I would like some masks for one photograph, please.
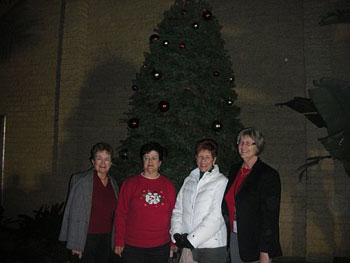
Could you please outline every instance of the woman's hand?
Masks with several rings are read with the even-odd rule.
[[[185,248],[183,247],[187,248],[192,249],[194,248],[192,244],[191,244],[187,238],[188,234],[187,233],[183,234],[175,233],[174,236],[173,236],[176,242],[175,245],[179,248]]]
[[[175,233],[173,236],[176,242],[176,244],[175,242],[176,247],[181,248],[183,247],[183,244],[182,235],[178,233]]]
[[[73,250],[72,251],[72,255],[78,255],[79,259],[83,258],[82,257],[82,252],[81,251]]]
[[[259,261],[259,263],[269,263],[271,262],[269,257],[268,253],[264,252],[260,252]]]
[[[175,245],[171,245],[170,250],[173,252],[177,253],[178,249],[179,248]]]
[[[123,253],[124,246],[116,246],[114,249],[115,254],[116,254],[121,257],[122,251]]]

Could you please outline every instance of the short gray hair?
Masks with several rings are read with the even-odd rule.
[[[246,128],[240,131],[237,137],[237,144],[239,144],[241,140],[242,137],[248,135],[254,142],[258,149],[258,151],[257,155],[261,154],[263,152],[265,144],[265,142],[263,134],[258,130],[254,128],[250,127],[251,128]]]

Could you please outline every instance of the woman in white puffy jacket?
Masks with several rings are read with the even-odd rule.
[[[195,150],[197,167],[190,174],[185,180],[178,194],[171,220],[171,236],[177,247],[182,248],[188,248],[192,249],[193,259],[199,263],[224,263],[227,255],[226,251],[227,235],[225,223],[221,210],[221,204],[228,179],[224,175],[220,173],[219,168],[215,163],[217,154],[217,143],[209,139],[204,139],[197,143]]]

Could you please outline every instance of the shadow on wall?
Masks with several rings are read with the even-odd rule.
[[[126,125],[119,120],[123,117],[123,113],[127,111],[131,89],[132,79],[135,75],[135,68],[128,63],[117,57],[113,57],[92,69],[87,75],[80,93],[79,104],[65,123],[64,128],[64,133],[69,135],[68,140],[64,141],[60,150],[61,155],[59,158],[58,171],[66,176],[88,169],[91,165],[89,160],[91,147],[98,141],[104,141],[115,147],[121,138],[126,132]]]
[[[307,193],[313,197],[308,204],[307,218],[308,216],[307,224],[309,224],[307,236],[309,247],[315,246],[319,241],[319,244],[325,243],[322,245],[330,249],[327,251],[309,249],[308,253],[307,258],[312,261],[323,259],[332,260],[331,256],[332,254],[331,252],[335,253],[335,241],[334,239],[335,225],[333,216],[330,210],[329,203],[332,198],[329,192],[329,182],[326,180],[322,180],[322,178],[315,178],[313,184],[321,184],[316,188],[312,187],[312,189],[313,193]],[[313,173],[318,173],[318,171],[313,171]]]
[[[338,230],[337,237],[335,237],[335,255],[341,257],[347,257],[349,263],[350,261],[350,247],[343,244],[349,244],[350,236],[350,230],[347,226],[349,222],[350,212],[350,191],[344,191],[344,188],[350,189],[348,185],[336,184],[334,189],[335,193],[329,204],[330,211],[334,216],[335,223],[340,226]],[[345,178],[346,180],[349,178]]]
[[[335,179],[323,179],[320,177],[313,179],[312,184],[317,185],[312,187],[309,194],[313,196],[313,200],[308,203],[308,224],[310,225],[308,228],[310,232],[307,236],[311,245],[319,244],[330,249],[323,252],[321,251],[311,251],[308,255],[308,259],[311,261],[317,261],[323,259],[328,259],[334,262],[350,262],[349,254],[350,252],[348,244],[349,244],[350,232],[347,227],[350,213],[350,208],[349,203],[350,193],[344,191],[344,187],[348,187],[348,183],[342,185],[332,182],[338,180],[348,179],[344,172],[343,179],[339,176]],[[340,167],[334,171],[339,173],[339,172],[342,167]],[[331,176],[336,176],[336,174],[331,174]]]
[[[8,59],[16,52],[21,50],[25,50],[35,45],[39,42],[39,38],[38,34],[33,32],[33,27],[38,26],[39,22],[37,12],[32,11],[32,5],[30,5],[28,0],[18,0],[16,1],[0,1],[0,64],[2,60]]]
[[[47,189],[56,189],[54,182],[49,178],[52,178],[51,174],[32,174],[30,177],[19,174],[15,173],[17,174],[8,175],[6,185],[4,185],[4,190],[6,193],[5,200],[16,200],[16,206],[13,202],[5,201],[4,204],[5,214],[7,217],[14,218],[18,213],[19,210],[21,214],[33,215],[33,210],[39,207],[43,203],[49,204],[54,203],[52,196],[52,191],[47,191]],[[11,204],[10,206],[6,206],[6,204]]]

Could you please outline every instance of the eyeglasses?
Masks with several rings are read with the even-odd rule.
[[[111,158],[109,157],[104,158],[99,156],[98,155],[95,159],[95,161],[97,161],[104,162],[102,161],[107,162],[111,162]]]
[[[157,156],[148,157],[150,156],[144,156],[143,159],[143,161],[159,161],[159,157]]]
[[[255,142],[247,141],[240,141],[238,144],[238,145],[243,146],[244,145],[250,147],[248,146],[256,145],[256,143]]]

